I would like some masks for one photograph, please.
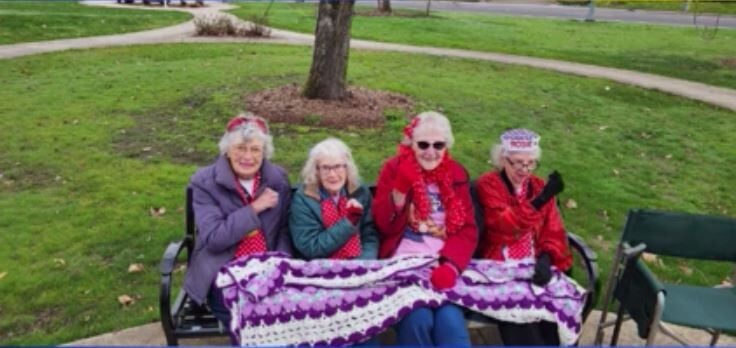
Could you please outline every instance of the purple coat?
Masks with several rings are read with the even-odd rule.
[[[277,206],[256,214],[250,205],[245,207],[235,188],[235,176],[226,157],[220,155],[214,164],[200,169],[191,177],[190,186],[193,191],[193,207],[197,229],[195,245],[185,278],[184,289],[198,304],[204,303],[210,288],[221,266],[233,259],[236,247],[245,234],[255,229],[260,229],[264,235],[269,251],[281,251],[291,255],[292,247],[287,222],[290,203],[291,189],[287,174],[283,168],[264,159],[261,169],[261,182],[256,193],[256,198],[267,186],[279,193],[279,201]]]

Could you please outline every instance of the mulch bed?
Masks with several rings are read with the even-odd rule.
[[[301,87],[295,83],[275,88],[261,91],[245,97],[246,110],[262,116],[273,122],[282,122],[292,124],[302,124],[312,126],[320,126],[340,129],[355,128],[372,128],[382,126],[385,120],[384,112],[388,110],[410,113],[413,109],[414,103],[410,98],[399,94],[382,91],[376,91],[361,87],[349,87],[350,97],[337,101],[307,99],[301,95]]]

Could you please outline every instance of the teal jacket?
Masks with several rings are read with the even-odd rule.
[[[360,202],[364,208],[364,213],[359,223],[360,228],[358,229],[345,218],[339,221],[329,228],[325,228],[322,221],[319,193],[318,189],[313,187],[306,187],[302,184],[298,188],[292,199],[289,217],[289,227],[294,247],[304,259],[327,258],[342,247],[359,229],[362,252],[358,259],[377,259],[379,237],[371,214],[372,197],[369,189],[365,186],[349,187],[348,199],[354,198]]]

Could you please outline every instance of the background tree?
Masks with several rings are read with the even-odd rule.
[[[342,99],[348,96],[346,81],[347,69],[350,41],[350,31],[354,5],[354,0],[320,0],[315,33],[315,40],[313,54],[313,59],[308,79],[303,93],[306,98],[333,100]]]
[[[391,13],[392,11],[391,5],[391,1],[389,0],[378,0],[378,8],[379,12],[384,13]]]

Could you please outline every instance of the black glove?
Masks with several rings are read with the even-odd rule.
[[[538,286],[543,286],[550,282],[552,276],[551,263],[551,258],[549,254],[545,252],[540,255],[535,265],[535,270],[532,279],[533,283]]]
[[[536,210],[540,210],[547,202],[559,193],[563,192],[564,188],[564,183],[562,179],[561,174],[555,170],[548,176],[548,180],[540,194],[532,200],[531,204]]]

